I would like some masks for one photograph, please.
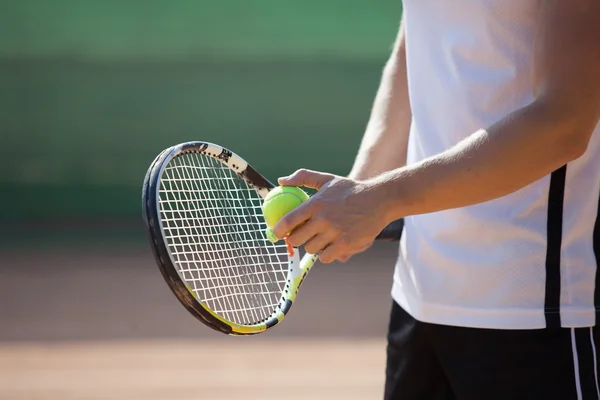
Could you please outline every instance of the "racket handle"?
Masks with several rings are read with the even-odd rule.
[[[304,273],[308,273],[312,267],[316,262],[317,261],[319,256],[318,254],[314,255],[309,253],[305,253],[300,262],[300,270]]]
[[[392,222],[385,227],[376,238],[375,240],[382,241],[399,241],[401,237],[404,224],[403,219],[399,219]]]

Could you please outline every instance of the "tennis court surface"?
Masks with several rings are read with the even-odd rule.
[[[194,320],[170,293],[145,246],[116,250],[82,248],[46,250],[28,254],[22,251],[4,252],[0,266],[0,400],[52,400],[121,399],[125,400],[260,399],[380,399],[384,380],[385,332],[390,303],[389,294],[396,244],[377,244],[374,248],[345,264],[317,265],[302,288],[296,304],[285,322],[272,331],[253,337],[228,337],[213,332]]]

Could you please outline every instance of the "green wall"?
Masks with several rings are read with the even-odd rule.
[[[385,54],[390,44],[401,13],[401,0],[160,0],[3,0],[0,10],[0,54],[14,56],[59,56],[117,60],[141,57],[162,60],[197,58],[202,60],[208,56],[225,56],[255,58],[279,56],[299,57],[320,57],[324,53],[353,58],[380,57]]]
[[[0,190],[0,219],[81,219],[140,218],[140,186],[146,169],[156,154],[165,147],[186,140],[209,140],[232,148],[272,179],[303,166],[346,174],[364,129],[383,65],[393,41],[401,11],[399,1],[370,1],[364,0],[283,2],[269,1],[179,1],[4,0],[0,16]]]

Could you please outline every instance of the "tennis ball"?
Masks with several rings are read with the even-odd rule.
[[[300,188],[289,186],[280,186],[271,190],[264,200],[262,208],[265,221],[268,227],[266,234],[267,238],[271,241],[277,241],[273,234],[272,229],[279,220],[285,215],[304,202],[309,199],[309,195]]]

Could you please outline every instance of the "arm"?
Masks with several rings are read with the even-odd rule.
[[[534,87],[536,98],[532,104],[509,115],[491,126],[479,130],[451,149],[412,166],[394,170],[371,180],[382,193],[382,198],[391,198],[389,219],[410,215],[427,213],[485,202],[511,193],[530,184],[582,155],[594,129],[600,118],[600,2],[596,0],[544,0],[540,5],[542,22],[534,50]]]
[[[404,166],[406,162],[406,154],[411,118],[411,112],[408,95],[406,60],[404,32],[404,22],[402,21],[392,53],[384,69],[378,91],[376,95],[368,124],[352,169],[349,175],[350,178],[359,180],[371,178],[385,172]]]
[[[295,246],[305,243],[305,249],[312,254],[321,251],[321,261],[327,263],[336,259],[344,260],[372,243],[373,239],[390,221],[409,215],[422,214],[481,203],[509,194],[530,184],[582,155],[600,118],[600,0],[545,0],[540,3],[540,28],[535,46],[533,68],[535,99],[533,103],[505,117],[491,126],[482,128],[451,149],[413,165],[402,167],[362,181],[302,169],[288,177],[280,178],[280,184],[312,187],[320,190],[311,199],[282,218],[274,228],[274,234],[281,238],[291,231],[288,241]]]

